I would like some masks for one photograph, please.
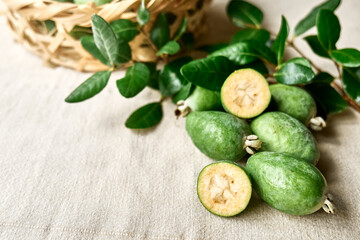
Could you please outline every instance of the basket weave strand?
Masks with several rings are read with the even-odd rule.
[[[97,14],[109,22],[120,19],[127,19],[132,21],[136,21],[136,12],[141,2],[140,0],[116,0],[108,4],[97,6],[93,3],[81,5],[77,5],[72,3],[65,3],[49,0],[3,0],[7,8],[6,12],[8,23],[14,35],[15,40],[19,42],[51,64],[64,66],[80,71],[101,71],[109,68],[94,58],[86,51],[82,47],[80,41],[70,36],[69,33],[75,26],[90,27],[91,23],[90,19],[93,14]],[[157,60],[155,52],[148,44],[146,35],[148,35],[157,16],[161,12],[168,13],[170,12],[176,16],[174,23],[170,25],[170,29],[172,36],[176,32],[185,16],[188,18],[188,22],[187,31],[192,32],[196,37],[203,29],[203,22],[206,10],[211,0],[148,0],[146,6],[150,12],[151,17],[150,21],[144,28],[145,35],[141,32],[130,44],[132,51],[133,60],[146,62]],[[47,20],[52,20],[55,24],[55,29],[49,32],[39,23],[43,23]]]

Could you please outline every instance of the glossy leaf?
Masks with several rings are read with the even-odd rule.
[[[180,41],[181,39],[181,45],[183,48],[188,50],[193,49],[195,40],[194,35],[192,33],[188,32],[189,33],[184,33],[181,38]]]
[[[294,63],[301,65],[302,65],[311,69],[311,65],[309,61],[306,58],[302,57],[295,57],[297,58],[293,58],[287,61],[285,64]]]
[[[115,65],[118,53],[118,43],[115,34],[108,23],[102,18],[101,17],[97,15],[93,15],[91,18],[94,41],[97,47],[100,51],[103,56],[108,60],[109,60],[110,65]]]
[[[322,9],[327,9],[333,11],[338,7],[341,1],[342,0],[328,0],[312,9],[310,13],[306,16],[296,25],[295,30],[295,36],[299,36],[304,33],[308,30],[316,25],[316,18],[318,14],[318,12]]]
[[[190,83],[187,84],[177,93],[173,96],[172,100],[175,105],[178,101],[182,100],[186,100],[187,98],[190,94],[194,85],[193,85]]]
[[[287,22],[284,16],[282,16],[281,26],[278,34],[273,44],[272,45],[272,50],[276,55],[277,63],[280,64],[282,63],[285,51],[285,49],[287,38],[289,34],[289,27]]]
[[[150,19],[150,14],[149,10],[145,7],[145,0],[142,0],[141,3],[140,7],[138,8],[137,15],[137,22],[138,22],[140,26],[142,26],[148,23]]]
[[[84,36],[90,36],[92,35],[92,31],[91,28],[87,27],[75,26],[74,27],[69,33],[69,35],[75,39],[80,39]]]
[[[127,41],[119,40],[118,43],[118,52],[116,60],[116,64],[129,62],[130,61],[132,56],[131,49]]]
[[[264,45],[268,41],[270,37],[270,33],[266,30],[262,29],[256,29],[249,28],[241,30],[234,34],[231,40],[231,44],[232,44],[249,40],[254,40]]]
[[[187,27],[188,21],[187,17],[184,17],[180,26],[176,34],[175,35],[174,40],[176,40],[180,39],[185,32]]]
[[[231,0],[227,7],[227,14],[229,18],[233,23],[235,25],[241,27],[259,27],[261,23],[263,18],[263,14],[261,10],[255,6],[247,2],[239,0]]]
[[[229,59],[236,64],[241,65],[249,63],[255,61],[258,56],[258,55],[255,50],[251,47],[250,43],[246,42],[238,42],[240,43],[233,44],[221,49],[216,51],[209,55],[212,56],[223,56]]]
[[[157,18],[155,23],[151,31],[151,39],[156,46],[160,49],[170,40],[170,31],[169,27],[165,14],[161,13],[160,13]]]
[[[360,68],[355,69],[343,68],[342,73],[343,78],[342,78],[344,86],[344,89],[347,94],[358,103],[360,103]]]
[[[122,96],[129,98],[134,97],[146,87],[149,81],[150,77],[150,72],[146,65],[142,63],[135,63],[133,66],[129,67],[124,78],[117,80],[116,84],[118,89]]]
[[[131,115],[127,120],[125,124],[126,127],[132,129],[140,129],[149,128],[154,126],[158,124],[161,120],[163,115],[162,106],[160,102],[155,102],[146,105],[138,109],[134,112]]]
[[[123,40],[127,42],[128,42],[134,39],[134,38],[139,32],[138,28],[136,23],[126,19],[120,19],[110,23],[110,25],[114,32],[116,36],[119,40]]]
[[[291,63],[286,63],[282,65],[282,66],[274,75],[277,81],[280,83],[289,85],[306,83],[310,82],[314,77],[314,73],[311,68],[309,68],[303,65],[297,63],[293,63],[289,62]]]
[[[330,84],[334,79],[334,77],[328,73],[326,72],[321,72],[319,73],[315,76],[311,82],[314,83],[320,83],[318,82],[326,83]]]
[[[216,51],[226,47],[230,45],[227,43],[216,43],[218,44],[206,45],[202,46],[198,48],[201,51],[203,51],[207,53],[212,53]]]
[[[159,56],[163,54],[172,55],[177,54],[180,49],[180,45],[175,41],[169,41],[155,54],[158,56]]]
[[[340,31],[341,29],[339,21],[337,17],[332,11],[328,10],[320,10],[317,17],[316,26],[317,24],[318,37],[319,41],[324,48],[328,51],[330,51],[336,49],[336,43],[338,40],[340,36]]]
[[[267,46],[256,41],[251,41],[249,42],[252,49],[254,49],[254,51],[258,58],[266,60],[268,62],[274,64],[272,65],[277,65],[277,61],[275,53]]]
[[[345,49],[335,50],[330,53],[331,58],[338,63],[346,67],[359,67],[360,65],[360,52],[356,49],[349,48]]]
[[[305,86],[305,87],[315,100],[327,114],[332,113],[339,113],[343,111],[347,108],[348,105],[346,101],[341,97],[337,91],[332,88],[329,84],[320,82],[318,83],[312,83]]]
[[[181,73],[185,78],[187,80],[195,85],[211,90],[216,91],[220,91],[221,87],[222,87],[223,83],[226,79],[236,68],[236,67],[231,61],[224,57],[220,56],[215,56],[217,57],[212,57],[193,61],[185,65],[181,69]]]
[[[181,88],[187,84],[188,83],[182,75],[181,76],[180,70],[182,66],[186,64],[192,60],[192,58],[188,57],[183,57],[167,64],[164,67],[160,73],[159,80],[159,86],[162,96],[169,96],[174,94],[181,90]]]
[[[95,44],[94,39],[92,36],[83,36],[80,41],[84,49],[88,52],[95,58],[97,59],[104,64],[111,67],[111,65],[109,61],[105,58]]]
[[[317,36],[316,35],[312,35],[304,38],[305,41],[307,42],[314,53],[322,57],[329,58],[330,58],[329,55],[326,50],[321,44],[319,41]]]
[[[257,71],[263,75],[268,75],[269,73],[269,72],[266,66],[263,61],[259,60],[256,61],[245,65],[240,66],[242,67],[240,68],[249,68],[253,69]]]
[[[146,63],[146,65],[148,68],[150,72],[150,76],[148,84],[149,87],[156,90],[159,90],[159,75],[160,71],[156,69],[156,63]]]
[[[103,90],[107,84],[111,74],[111,71],[101,71],[103,72],[98,72],[93,75],[84,82],[71,93],[65,100],[66,102],[70,103],[74,103],[83,101],[88,99],[94,96]]]

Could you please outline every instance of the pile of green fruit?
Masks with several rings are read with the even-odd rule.
[[[259,8],[245,1],[231,0],[227,8],[227,14],[232,23],[241,28],[229,42],[206,46],[196,46],[193,36],[187,30],[187,17],[183,19],[182,24],[176,32],[170,34],[171,14],[159,13],[144,44],[151,46],[157,55],[157,63],[133,61],[129,43],[137,34],[142,33],[150,18],[146,5],[146,0],[142,0],[137,13],[137,22],[119,20],[109,23],[97,15],[92,15],[92,27],[90,35],[81,36],[81,44],[92,56],[108,66],[109,70],[96,73],[74,90],[64,101],[71,103],[81,102],[95,96],[105,88],[114,69],[130,66],[124,78],[117,80],[116,85],[121,95],[126,98],[134,97],[145,88],[149,87],[160,92],[159,100],[141,107],[131,114],[125,123],[126,127],[134,129],[150,128],[158,124],[163,117],[162,102],[169,97],[177,106],[176,115],[186,117],[186,129],[196,147],[207,156],[218,161],[205,167],[198,177],[198,195],[203,205],[212,213],[223,216],[234,216],[245,209],[252,195],[252,185],[260,197],[276,209],[290,214],[301,215],[313,213],[322,207],[326,212],[333,212],[334,208],[326,195],[326,180],[315,166],[320,156],[316,142],[309,128],[318,131],[326,126],[326,116],[344,111],[348,105],[360,112],[360,52],[353,48],[338,49],[336,45],[341,31],[340,23],[334,12],[340,4],[340,0],[328,0],[312,9],[295,27],[294,36],[289,39],[289,26],[284,16],[278,34],[271,33],[260,25],[264,15]],[[318,34],[303,37],[314,53],[331,61],[338,68],[338,76],[334,76],[322,70],[305,57],[293,42],[314,26]],[[296,51],[301,56],[285,60],[284,57],[287,47]],[[244,158],[249,155],[245,169],[234,162]],[[198,52],[206,53],[207,57],[198,59]]]
[[[322,174],[315,166],[320,156],[315,139],[306,126],[316,114],[316,105],[311,95],[299,87],[276,84],[270,86],[261,74],[252,69],[242,69],[236,71],[229,76],[222,86],[220,95],[216,101],[213,92],[207,91],[194,95],[189,105],[197,103],[195,109],[211,108],[205,100],[210,98],[217,109],[219,101],[228,113],[220,111],[194,111],[187,115],[186,122],[186,129],[194,144],[202,153],[215,160],[222,160],[205,167],[198,176],[197,190],[199,198],[204,207],[214,214],[227,217],[236,215],[245,209],[251,197],[253,185],[257,193],[262,199],[275,208],[286,213],[297,215],[303,215],[313,213],[322,207],[331,213],[335,209],[326,197],[326,181]],[[248,153],[252,155],[248,160],[245,169],[234,162],[244,158]],[[250,125],[244,119],[251,120]]]

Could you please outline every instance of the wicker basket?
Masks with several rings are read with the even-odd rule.
[[[69,33],[75,26],[90,27],[91,25],[90,18],[94,13],[99,15],[109,22],[119,19],[128,19],[136,22],[136,12],[141,2],[140,0],[115,0],[111,3],[100,6],[95,6],[94,4],[78,5],[71,3],[63,3],[50,0],[3,0],[7,8],[6,12],[8,23],[13,33],[16,40],[51,64],[64,66],[75,69],[79,71],[101,71],[109,68],[94,58],[83,49],[79,41],[70,36]],[[201,32],[204,25],[204,16],[211,0],[147,0],[146,5],[152,15],[150,21],[145,28],[145,32],[149,32],[157,16],[161,12],[167,13],[170,12],[176,17],[174,22],[169,26],[173,35],[179,27],[184,16],[188,16],[188,24],[187,31],[194,33],[195,36]],[[132,51],[133,59],[139,61],[156,61],[155,51],[145,45],[145,35],[139,34],[130,44]],[[51,20],[55,23],[56,33],[44,31],[44,27],[39,27],[39,23],[47,20]]]

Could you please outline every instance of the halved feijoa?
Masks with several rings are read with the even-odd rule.
[[[252,188],[250,180],[247,174],[243,168],[235,163],[227,161],[223,161],[219,162],[213,163],[203,168],[198,177],[197,188],[198,197],[205,208],[213,214],[225,217],[230,217],[241,213],[247,206],[250,200],[252,192]]]
[[[221,98],[222,104],[225,110],[241,118],[251,118],[259,115],[266,109],[270,102],[271,96],[268,84],[265,78],[258,72],[252,69],[241,69],[237,70],[228,77],[224,83],[221,89]]]

